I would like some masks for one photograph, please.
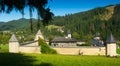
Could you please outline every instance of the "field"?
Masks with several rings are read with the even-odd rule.
[[[0,54],[0,66],[120,66],[120,57],[115,58],[103,56],[80,56],[64,55],[59,55],[43,54],[24,54],[18,53],[20,54],[15,53],[17,54],[11,53],[7,53],[8,51],[8,45],[3,45],[0,51],[1,51]],[[120,53],[120,50],[118,50],[119,51]]]
[[[2,45],[4,44],[0,44],[0,52],[8,52],[8,44]]]
[[[112,65],[116,66],[120,66],[120,58],[113,58],[102,56],[78,56],[62,55],[52,55],[48,54],[50,55],[44,54],[18,54],[4,53],[0,53],[0,66],[114,66]]]

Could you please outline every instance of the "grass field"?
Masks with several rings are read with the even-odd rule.
[[[0,52],[8,52],[8,44],[3,44],[5,45],[1,44],[3,45],[0,44]]]
[[[120,66],[120,58],[113,58],[102,56],[78,56],[62,55],[58,55],[42,54],[18,54],[4,53],[0,53],[0,66]]]
[[[59,55],[43,54],[19,54],[15,53],[17,54],[11,53],[7,53],[8,51],[8,45],[2,45],[0,51],[0,66],[120,66],[120,57],[116,58],[114,58],[103,56],[73,56],[71,55],[72,56],[68,55]],[[118,49],[117,52],[120,53],[120,49]]]

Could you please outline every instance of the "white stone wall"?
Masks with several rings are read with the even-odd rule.
[[[9,52],[12,53],[20,53],[18,52],[25,53],[41,53],[40,50],[41,52],[40,47],[39,45],[38,47],[38,42],[32,42],[27,44],[27,42],[23,45],[19,45],[19,43],[17,42],[9,42]]]
[[[106,54],[106,50],[105,47],[79,47],[75,48],[52,48],[55,49],[58,53],[59,54],[72,55],[105,55]]]
[[[68,34],[68,38],[71,38],[71,34]]]
[[[112,44],[107,44],[107,56],[116,56],[116,44],[114,44],[110,43]]]
[[[56,50],[58,54],[71,55],[79,55],[79,48],[52,48]]]
[[[19,48],[19,52],[24,53],[41,53],[40,50],[40,46],[20,46]]]
[[[85,48],[80,48],[80,54],[83,55],[105,55],[105,49],[106,51],[105,47],[88,47],[90,48],[87,47]]]
[[[77,44],[81,45],[86,43],[87,42],[82,42],[78,41]]]
[[[17,42],[9,42],[9,52],[12,53],[18,53],[19,51],[19,43]]]

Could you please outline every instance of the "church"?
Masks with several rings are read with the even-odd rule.
[[[71,55],[104,55],[114,57],[112,56],[117,56],[116,49],[116,41],[112,34],[107,38],[106,42],[106,46],[89,46],[85,47],[87,46],[76,47],[76,42],[78,41],[72,38],[71,39],[71,34],[68,30],[68,34],[67,37],[58,37],[53,39],[52,42],[52,43],[50,47],[56,50],[58,54]],[[34,41],[31,41],[20,44],[15,35],[15,34],[12,35],[9,41],[9,52],[12,53],[37,53],[41,54],[41,46],[38,45],[38,37],[42,38],[44,41],[44,38],[40,30],[39,30],[35,36],[35,37]],[[96,38],[98,38],[97,36]]]
[[[92,40],[92,46],[105,46],[103,41],[102,41],[100,37],[100,33],[95,33],[95,34]]]
[[[67,36],[65,37],[57,37],[53,38],[53,40],[51,42],[51,46],[54,47],[76,47],[77,45],[77,40],[71,37],[71,33],[69,29],[67,32]]]

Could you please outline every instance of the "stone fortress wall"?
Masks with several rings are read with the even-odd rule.
[[[58,52],[58,54],[73,55],[103,55],[112,56],[116,56],[117,55],[116,52],[116,43],[112,35],[111,33],[111,35],[107,40],[108,44],[107,45],[107,50],[106,47],[90,47],[92,46],[86,47],[85,46],[79,47],[50,47],[54,49]],[[25,53],[42,53],[40,51],[41,49],[39,45],[38,44],[38,37],[42,36],[41,35],[40,29],[36,35],[35,40],[30,42],[26,42],[22,44],[19,44],[18,40],[17,39],[14,34],[12,36],[9,41],[9,52],[12,53],[20,53],[18,52]]]
[[[72,47],[66,48],[68,47],[64,48],[59,48],[55,47],[52,49],[55,49],[58,53],[58,54],[71,55],[105,55],[106,54],[106,50],[105,47]]]
[[[31,41],[20,44],[17,39],[15,35],[13,34],[9,41],[9,52],[14,53],[20,53],[18,52],[23,53],[41,53],[40,50],[40,46],[38,44],[38,40]]]

